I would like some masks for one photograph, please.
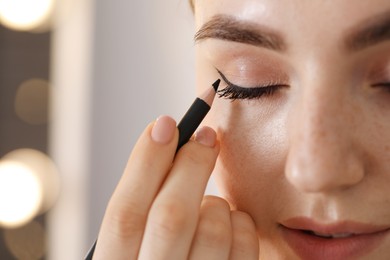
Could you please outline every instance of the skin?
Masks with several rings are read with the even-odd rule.
[[[290,86],[273,95],[254,100],[237,100],[232,102],[222,99],[216,100],[207,123],[217,131],[222,146],[214,174],[223,197],[235,208],[249,213],[254,220],[259,234],[261,259],[294,259],[295,255],[283,240],[278,223],[297,216],[305,216],[323,224],[348,220],[379,225],[390,226],[390,193],[387,186],[390,182],[390,88],[373,88],[371,84],[390,81],[390,42],[386,41],[353,51],[343,49],[345,38],[356,26],[369,19],[390,10],[390,1],[355,1],[352,6],[349,1],[271,1],[196,0],[195,5],[196,26],[198,30],[214,16],[222,14],[255,23],[258,28],[265,27],[277,32],[285,39],[286,45],[284,51],[276,51],[252,45],[211,38],[197,42],[197,75],[199,92],[211,81],[219,76],[215,68],[223,72],[230,81],[241,86],[254,86],[265,81],[280,81]],[[362,258],[366,259],[390,259],[390,234],[379,247]],[[384,71],[379,78],[372,76],[377,71]]]
[[[307,217],[320,224],[350,221],[390,227],[390,127],[390,87],[377,83],[390,82],[390,42],[386,41],[357,45],[349,40],[358,27],[371,22],[373,17],[390,11],[390,2],[386,0],[355,1],[352,6],[350,1],[254,0],[195,0],[194,11],[197,30],[203,28],[215,15],[228,15],[238,20],[251,23],[250,28],[276,32],[284,41],[279,50],[207,36],[196,42],[198,93],[204,92],[219,76],[216,67],[232,82],[246,88],[268,83],[277,83],[285,85],[273,94],[252,100],[238,100],[216,99],[205,123],[214,129],[205,127],[175,155],[178,133],[173,120],[165,116],[148,126],[135,146],[123,175],[109,203],[100,231],[94,259],[299,259],[282,236],[281,223],[296,217]],[[390,259],[390,235],[389,231],[378,246],[358,259]],[[206,184],[212,172],[218,184],[222,197],[203,196]]]

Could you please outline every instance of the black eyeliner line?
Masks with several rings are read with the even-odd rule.
[[[243,87],[240,87],[230,82],[222,72],[216,68],[217,71],[225,83],[229,86],[236,87],[234,88],[239,88],[239,89]],[[217,91],[219,92],[223,90],[222,88],[221,90]]]
[[[225,98],[230,99],[233,101],[237,99],[256,99],[260,98],[265,95],[271,95],[281,87],[284,87],[288,85],[279,84],[259,86],[257,87],[242,87],[235,84],[229,81],[223,73],[216,68],[215,68],[221,77],[228,86],[222,89],[217,92],[220,98]]]
[[[390,87],[390,82],[385,82],[381,83],[376,83],[371,86],[375,87]]]
[[[226,77],[221,71],[216,68],[217,71],[223,80],[227,85],[241,90],[242,89],[261,89],[277,87],[286,87],[289,85],[281,84],[271,84],[262,86],[248,87],[242,87],[235,84],[229,81]],[[217,91],[223,91],[223,89],[219,90]]]

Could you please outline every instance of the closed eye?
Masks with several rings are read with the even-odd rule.
[[[375,87],[390,87],[390,82],[379,82],[381,83],[376,83],[371,86]]]
[[[218,96],[221,98],[231,99],[233,101],[239,99],[260,99],[261,97],[270,96],[274,94],[278,89],[289,86],[285,84],[274,83],[272,82],[258,86],[254,87],[242,87],[235,84],[229,81],[223,73],[217,69],[218,72],[223,80],[227,85],[226,87],[222,89],[217,92]]]
[[[377,88],[381,88],[388,92],[390,92],[390,82],[378,82],[380,83],[376,83],[372,85],[372,87]]]

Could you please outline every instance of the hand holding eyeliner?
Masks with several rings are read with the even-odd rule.
[[[182,119],[177,126],[179,131],[179,139],[177,148],[176,153],[184,144],[188,142],[191,137],[205,117],[210,109],[213,102],[215,96],[218,90],[219,85],[221,81],[220,78],[212,84],[212,88],[209,88],[198,97],[195,100]],[[94,252],[96,245],[96,241],[95,241],[85,258],[85,260],[92,260]]]

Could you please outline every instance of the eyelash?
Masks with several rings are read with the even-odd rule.
[[[371,86],[376,87],[381,87],[390,88],[390,82],[381,82],[379,83],[374,84]]]
[[[390,81],[386,82],[382,82],[376,83],[372,85],[371,86],[375,88],[380,88],[389,93],[390,93]]]
[[[271,83],[255,87],[242,87],[237,85],[230,82],[222,72],[217,69],[217,71],[220,75],[223,80],[227,85],[226,87],[222,89],[217,91],[218,96],[221,98],[231,99],[233,101],[239,99],[259,99],[262,97],[270,96],[274,94],[278,90],[282,87],[286,87],[288,85],[281,84],[277,84]]]

